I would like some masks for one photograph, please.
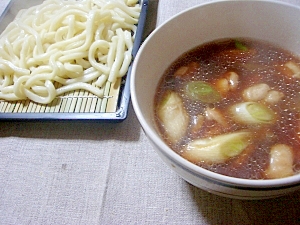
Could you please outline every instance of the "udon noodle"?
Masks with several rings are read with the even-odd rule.
[[[119,77],[123,77],[127,71],[132,58],[131,54],[138,20],[140,13],[140,6],[136,0],[114,0],[110,1],[104,0],[46,0],[40,5],[21,10],[16,17],[6,28],[0,36],[0,99],[11,101],[29,99],[37,103],[48,104],[58,96],[71,91],[81,89],[88,91],[102,99],[104,93],[104,88],[107,81],[113,82]]]

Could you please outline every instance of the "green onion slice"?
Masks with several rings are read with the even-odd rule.
[[[239,103],[231,107],[230,112],[231,110],[232,117],[235,121],[240,123],[247,124],[269,124],[274,122],[276,117],[275,113],[272,110],[266,106],[260,103],[256,102],[242,102],[244,103]]]
[[[233,133],[223,134],[208,138],[194,140],[189,143],[188,144],[185,151],[183,152],[182,156],[188,160],[195,163],[200,162],[222,163],[231,158],[237,156],[242,153],[244,149],[246,149],[251,142],[252,138],[251,133],[247,131],[237,131]]]
[[[241,42],[237,40],[235,40],[235,47],[240,50],[243,51],[248,51],[248,47],[245,46],[247,45],[245,45]]]
[[[206,82],[202,81],[191,81],[186,84],[185,91],[186,93],[189,97],[190,98],[194,100],[198,100],[204,103],[215,103],[220,101],[221,100],[221,96],[219,92],[213,88],[213,86]]]

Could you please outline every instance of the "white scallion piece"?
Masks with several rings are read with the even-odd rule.
[[[251,133],[247,131],[240,131],[232,133],[219,135],[218,136],[202,139],[198,139],[193,141],[188,144],[185,150],[182,155],[183,157],[192,162],[221,163],[227,160],[232,157],[238,156],[251,142]]]
[[[269,124],[274,122],[276,117],[274,112],[271,109],[264,105],[256,102],[242,102],[244,103],[239,103],[235,105],[233,105],[230,109],[233,119],[237,122],[244,124]]]

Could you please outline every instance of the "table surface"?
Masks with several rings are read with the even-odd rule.
[[[255,201],[235,200],[217,196],[199,189],[187,183],[165,165],[152,148],[141,128],[133,110],[130,104],[128,117],[124,122],[117,124],[110,124],[75,122],[0,122],[0,224],[149,224],[231,224],[300,224],[300,192],[274,199]],[[157,26],[175,14],[191,6],[208,1],[200,0],[183,1],[179,0],[150,0],[144,38]],[[0,0],[0,14],[9,0]],[[285,0],[293,4],[300,4],[300,0]]]

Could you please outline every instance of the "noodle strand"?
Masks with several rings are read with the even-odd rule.
[[[104,94],[104,89],[107,82],[114,82],[117,78],[125,75],[132,59],[131,53],[137,24],[141,8],[137,0],[67,0],[63,1],[57,0],[45,0],[42,4],[20,11],[15,18],[0,35],[0,99],[11,101],[27,99],[42,104],[47,104],[51,102],[58,96],[74,90],[82,89],[102,98]]]

